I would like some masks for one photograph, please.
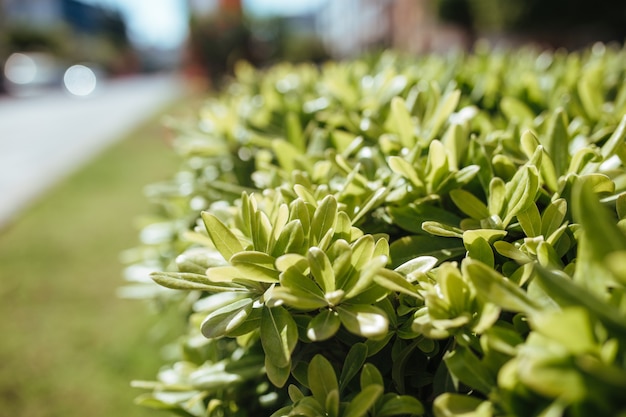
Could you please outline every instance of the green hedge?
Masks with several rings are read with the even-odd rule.
[[[177,358],[162,369],[155,382],[137,381],[134,385],[151,390],[137,399],[140,404],[195,416],[324,416],[337,417],[414,415],[455,416],[551,416],[626,415],[626,170],[626,50],[599,44],[583,52],[498,51],[478,44],[473,54],[432,55],[408,58],[386,53],[372,59],[315,66],[283,64],[262,72],[240,63],[235,79],[221,95],[208,99],[194,121],[173,121],[179,133],[174,146],[184,163],[169,183],[151,185],[147,192],[161,207],[160,216],[141,231],[143,245],[130,253],[129,279],[139,281],[125,291],[171,302],[188,315],[189,325],[178,344]],[[160,287],[141,274],[146,270],[157,270],[150,276]]]

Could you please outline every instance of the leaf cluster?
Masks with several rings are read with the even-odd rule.
[[[150,279],[171,290],[159,290],[141,274],[127,293],[158,298],[186,310],[190,325],[180,344],[179,358],[159,374],[158,382],[138,384],[153,390],[140,398],[142,404],[195,416],[379,416],[410,415],[461,416],[617,415],[626,411],[623,395],[626,385],[626,127],[626,51],[600,44],[580,53],[490,50],[479,44],[473,54],[406,58],[388,52],[374,59],[314,66],[283,64],[260,72],[241,62],[236,78],[222,94],[208,99],[194,122],[175,122],[179,134],[175,146],[185,163],[171,181],[147,189],[162,213],[140,233],[144,244],[128,254],[135,271],[155,270]]]

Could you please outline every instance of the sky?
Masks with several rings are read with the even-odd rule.
[[[156,47],[173,48],[179,46],[184,40],[187,34],[187,0],[82,0],[87,3],[98,4],[118,8],[125,17],[131,41],[140,47]],[[302,13],[320,6],[325,0],[242,0],[244,9],[248,13],[258,16],[277,15],[286,15]],[[199,2],[207,4],[211,3],[216,4],[218,0],[199,0]]]

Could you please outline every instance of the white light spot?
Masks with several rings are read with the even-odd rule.
[[[20,84],[22,85],[31,83],[35,80],[37,73],[37,66],[35,62],[31,57],[21,53],[13,53],[7,60],[5,64],[5,75],[8,80],[16,84]]]
[[[74,65],[69,68],[66,71],[63,78],[66,89],[72,94],[78,96],[86,96],[90,94],[95,90],[97,82],[97,78],[93,70],[83,65]]]

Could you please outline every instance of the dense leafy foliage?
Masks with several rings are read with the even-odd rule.
[[[161,297],[189,312],[189,332],[180,340],[179,359],[159,372],[158,381],[134,383],[151,391],[138,399],[141,404],[194,416],[323,416],[340,417],[414,415],[455,416],[547,416],[626,415],[626,169],[626,51],[599,45],[581,53],[489,50],[479,45],[473,54],[403,58],[389,53],[368,61],[326,64],[322,67],[281,65],[260,73],[241,63],[235,80],[222,95],[208,99],[195,123],[179,124],[175,146],[185,162],[171,182],[150,186],[149,195],[162,206],[162,217],[142,229],[143,246],[135,250],[129,277],[141,281],[126,291]],[[160,287],[135,272],[148,269]]]

